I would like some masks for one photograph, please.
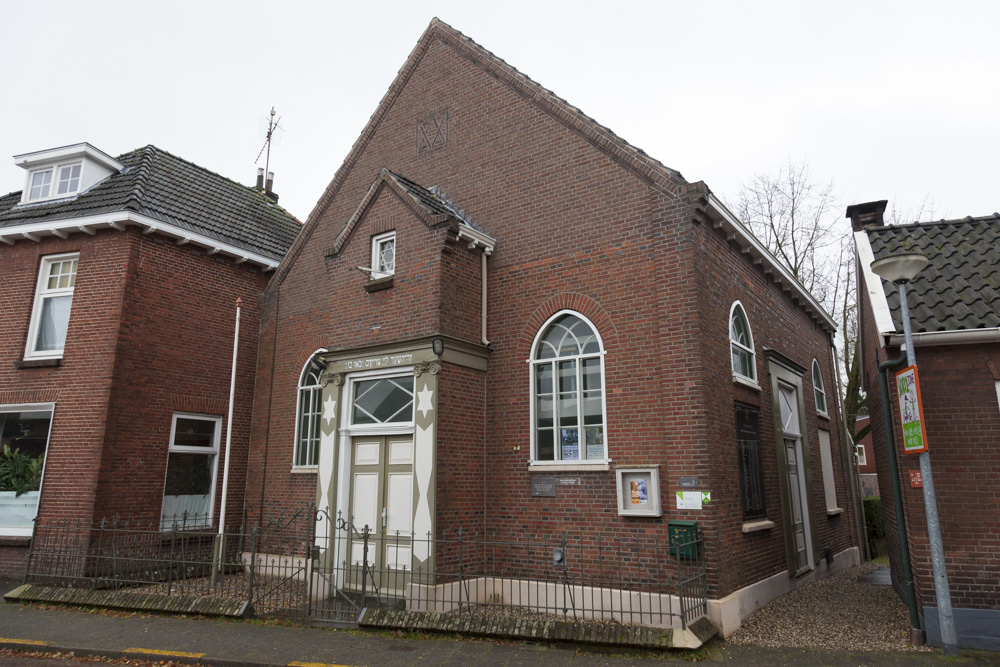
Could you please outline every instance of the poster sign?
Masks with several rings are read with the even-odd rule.
[[[711,493],[706,491],[676,491],[676,507],[680,510],[700,510],[705,505],[711,503]]]
[[[920,453],[928,450],[925,426],[922,411],[922,403],[916,366],[911,366],[896,373],[896,378],[899,401],[899,406],[903,435],[903,447],[905,453]]]
[[[922,475],[920,470],[909,470],[909,476],[911,488],[922,488]]]
[[[658,467],[622,466],[616,468],[616,473],[618,492],[618,514],[625,516],[661,516]]]

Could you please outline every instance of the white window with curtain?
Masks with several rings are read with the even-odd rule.
[[[740,302],[736,300],[731,307],[729,326],[732,362],[733,381],[741,383],[759,389],[757,382],[755,354],[751,328],[745,312]]]
[[[314,355],[306,364],[301,374],[298,388],[296,428],[293,467],[298,468],[315,468],[318,464],[320,437],[320,422],[322,410],[322,387],[319,380],[325,366]]]
[[[534,342],[530,361],[531,377],[532,463],[562,462],[585,463],[607,463],[605,381],[603,344],[595,326],[580,314],[572,311],[561,311],[547,321]]]
[[[41,263],[25,353],[25,359],[62,358],[73,299],[79,256],[78,252],[44,257]]]
[[[222,417],[187,413],[174,413],[172,422],[161,516],[161,525],[164,529],[177,528],[204,528],[212,525]]]
[[[818,361],[814,359],[812,365],[812,374],[816,409],[818,414],[824,417],[828,417],[826,398],[826,393],[824,387],[822,375]]]

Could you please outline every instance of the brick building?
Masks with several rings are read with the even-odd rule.
[[[665,543],[670,519],[696,519],[706,539],[710,615],[727,635],[755,607],[829,569],[858,561],[850,468],[835,392],[831,318],[701,182],[689,182],[447,25],[434,19],[403,66],[276,272],[262,300],[260,346],[248,488],[248,511],[265,520],[310,502],[365,524],[416,534],[490,533],[644,536]],[[393,554],[415,569],[430,555],[408,547]]]
[[[996,502],[997,479],[1000,474],[1000,457],[995,450],[1000,431],[1000,258],[997,248],[1000,229],[999,216],[891,226],[884,226],[885,201],[854,205],[846,210],[853,226],[859,277],[859,312],[862,340],[862,366],[873,427],[872,438],[894,585],[903,597],[903,574],[889,467],[889,455],[879,380],[879,364],[899,358],[903,337],[898,289],[872,273],[870,263],[902,250],[926,254],[930,262],[907,287],[918,366],[927,439],[932,463],[943,544],[959,645],[1000,650],[1000,510]],[[904,454],[893,371],[888,371],[889,405],[897,455],[906,531],[918,605],[929,642],[941,645],[923,491],[911,483],[911,473],[920,470],[918,456]]]
[[[862,497],[879,496],[878,476],[873,449],[871,431],[869,430],[856,445],[857,466]],[[869,424],[870,418],[868,414],[858,415],[856,421],[856,430],[860,430]]]
[[[218,518],[232,358],[236,300],[243,300],[227,521],[241,520],[258,335],[258,298],[301,225],[260,189],[246,187],[150,146],[114,158],[86,143],[16,156],[16,164],[26,170],[25,190],[0,197],[0,431],[8,463],[17,459],[23,472],[0,482],[0,575],[21,574],[34,518],[88,520],[117,515],[166,527],[178,516],[193,525],[214,525]]]

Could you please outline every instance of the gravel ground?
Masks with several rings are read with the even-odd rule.
[[[909,616],[905,603],[899,599],[891,586],[860,583],[859,577],[883,566],[869,562],[833,574],[821,580],[810,583],[773,601],[747,617],[740,628],[727,640],[731,643],[746,646],[827,649],[930,651],[928,647],[915,648],[908,644]]]

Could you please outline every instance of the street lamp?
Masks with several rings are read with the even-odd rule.
[[[924,501],[932,559],[932,564],[940,627],[945,656],[958,656],[957,639],[947,575],[935,492],[928,450],[919,454]],[[917,252],[894,255],[872,262],[871,268],[874,273],[898,286],[908,363],[913,367],[917,366],[907,297],[906,286],[928,263],[927,257]],[[887,424],[885,428],[892,428],[891,424]]]

